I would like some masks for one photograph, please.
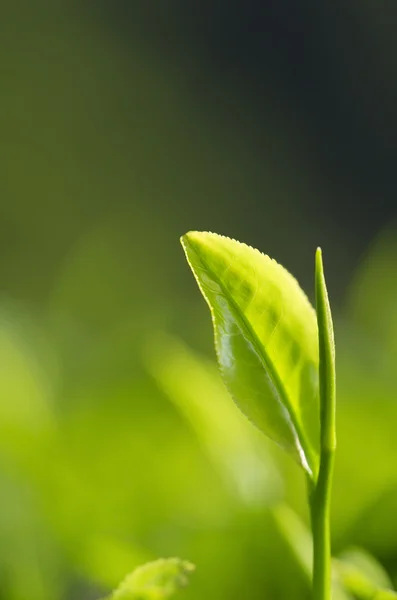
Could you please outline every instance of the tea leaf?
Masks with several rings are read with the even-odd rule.
[[[129,575],[124,580],[120,585],[110,596],[107,600],[165,600],[171,597],[180,589],[186,586],[188,582],[188,574],[194,570],[194,566],[190,563],[177,558],[170,558],[168,559],[160,559],[146,564],[137,568]]]
[[[319,337],[320,377],[320,412],[321,434],[321,446],[323,450],[333,452],[336,447],[335,418],[335,349],[333,325],[332,318],[324,274],[321,249],[318,248],[316,254],[315,284],[316,286],[316,302]]]
[[[314,310],[295,279],[278,263],[254,249],[231,239],[211,233],[189,232],[181,240],[188,260],[200,288],[210,308],[214,325],[215,343],[219,364],[225,383],[240,409],[260,430],[287,449],[314,480],[318,471],[319,437],[318,343],[316,316]]]

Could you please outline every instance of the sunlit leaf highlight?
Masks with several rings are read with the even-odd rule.
[[[249,246],[213,233],[189,232],[181,240],[189,263],[202,293],[210,308],[213,322],[217,355],[224,381],[240,410],[263,432],[288,450],[314,480],[318,470],[319,432],[318,336],[315,312],[306,296],[290,273],[275,261]]]

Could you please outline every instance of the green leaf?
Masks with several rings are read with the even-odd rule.
[[[360,548],[356,547],[346,550],[337,557],[332,559],[332,600],[388,600],[397,599],[397,593],[391,590],[392,582],[384,569],[372,555]],[[312,539],[311,532],[297,514],[285,504],[281,503],[272,510],[278,529],[290,548],[307,581],[311,584],[312,578]]]
[[[179,340],[166,334],[156,334],[147,345],[144,358],[147,369],[196,434],[197,438],[230,488],[234,498],[238,497],[246,504],[263,506],[272,503],[282,495],[282,484],[281,477],[269,452],[267,441],[244,417],[233,403],[222,381],[216,365],[193,352]],[[221,430],[218,423],[222,423]]]
[[[171,597],[179,590],[187,585],[188,581],[188,574],[194,570],[194,566],[190,563],[177,558],[170,558],[168,559],[160,559],[146,564],[137,568],[129,575],[124,580],[120,585],[110,596],[107,600],[165,600]]]
[[[334,452],[336,445],[335,420],[335,348],[333,326],[332,318],[324,274],[321,249],[318,248],[316,254],[315,284],[316,290],[316,303],[319,337],[320,375],[320,412],[321,434],[321,446],[323,450]]]
[[[353,571],[359,572],[368,580],[372,582],[372,584],[378,588],[385,588],[392,587],[392,583],[387,573],[377,560],[370,554],[361,548],[353,547],[343,552],[338,556],[339,566],[342,564],[342,570]]]
[[[302,572],[311,584],[312,578],[313,546],[311,533],[305,524],[293,509],[284,503],[280,503],[272,509],[272,513],[276,524],[282,536],[287,543],[294,557]]]
[[[319,442],[318,338],[315,312],[295,279],[280,265],[257,250],[225,237],[210,233],[190,232],[181,239],[187,258],[212,315],[218,361],[225,383],[240,409],[259,429],[289,451],[314,480],[318,470]]]
[[[338,556],[333,562],[334,568],[337,575],[344,588],[358,600],[384,600],[397,598],[397,594],[390,589],[382,589],[385,588],[391,588],[392,584],[387,574],[383,568],[374,557],[360,548],[352,548]]]
[[[378,590],[372,600],[396,600],[397,598],[397,594],[395,591],[389,590]]]

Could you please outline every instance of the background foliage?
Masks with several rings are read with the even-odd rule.
[[[333,544],[336,553],[358,544],[374,553],[397,583],[397,406],[396,402],[397,312],[397,245],[395,232],[396,46],[394,4],[337,2],[327,9],[308,3],[202,2],[55,2],[22,0],[2,6],[1,33],[0,249],[0,597],[6,600],[87,600],[104,595],[137,564],[156,557],[181,555],[198,565],[192,584],[183,594],[188,599],[308,597],[308,581],[288,542],[288,503],[305,522],[304,481],[297,467],[277,448],[260,439],[230,403],[214,367],[211,326],[179,247],[178,236],[191,228],[218,231],[257,246],[274,257],[296,275],[312,299],[313,249],[321,243],[336,322],[338,373],[338,446],[333,503]]]

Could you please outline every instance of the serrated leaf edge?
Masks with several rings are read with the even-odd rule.
[[[268,372],[272,382],[281,397],[280,404],[290,424],[294,438],[297,442],[296,447],[303,467],[312,479],[314,476],[307,457],[310,453],[307,447],[307,441],[303,433],[299,424],[294,417],[291,405],[287,394],[280,378],[271,360],[260,349],[262,345],[257,336],[252,330],[252,328],[232,299],[231,300],[232,306],[239,316],[242,322],[242,324],[251,335],[255,343],[255,351],[260,361]],[[188,256],[188,251],[185,239],[192,233],[203,233],[213,237],[228,240],[255,252],[261,256],[269,259],[284,271],[299,287],[308,302],[309,306],[312,310],[314,315],[316,314],[308,298],[300,286],[296,278],[286,269],[274,259],[255,248],[245,243],[224,235],[206,231],[204,232],[189,232],[182,236],[180,240],[186,256],[187,261],[196,280],[198,286],[210,310],[214,334],[215,346],[217,360],[222,377],[227,388],[235,404],[240,407],[224,376],[220,360],[219,345],[216,324],[215,314],[213,309]],[[205,269],[213,275],[207,264],[199,257]],[[256,427],[255,423],[244,413],[242,414]],[[268,438],[269,437],[279,444],[278,440],[265,434]],[[220,284],[224,292],[223,284]]]

